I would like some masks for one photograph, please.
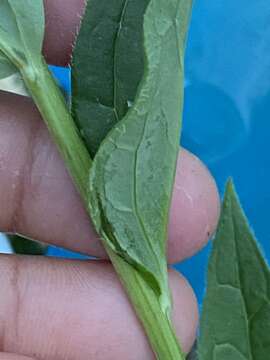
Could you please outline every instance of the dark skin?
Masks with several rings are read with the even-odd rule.
[[[0,93],[0,230],[20,233],[49,243],[84,253],[104,257],[101,261],[90,262],[0,255],[0,281],[1,285],[0,306],[0,360],[25,360],[30,359],[59,360],[63,359],[77,360],[102,359],[149,360],[154,358],[140,325],[89,221],[76,191],[32,101],[15,95]],[[203,246],[216,227],[219,211],[219,200],[214,180],[201,162],[187,151],[182,151],[178,165],[170,219],[168,249],[168,261],[172,263],[193,255]],[[70,59],[71,47],[83,8],[84,0],[65,0],[65,7],[62,0],[45,0],[47,25],[44,52],[48,62],[65,66]],[[193,291],[185,279],[171,270],[169,277],[174,300],[173,318],[178,335],[185,351],[189,351],[194,340],[198,321],[197,303]]]

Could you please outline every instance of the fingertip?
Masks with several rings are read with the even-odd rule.
[[[220,203],[218,191],[215,181],[206,167],[196,156],[185,150],[181,149],[177,167],[176,176],[171,208],[169,228],[168,251],[168,258],[170,263],[178,262],[193,255],[204,246],[215,231],[218,222],[220,210]]]
[[[191,349],[195,341],[197,332],[199,315],[198,306],[197,300],[193,290],[188,282],[181,274],[174,270],[169,270],[169,279],[172,293],[173,301],[173,321],[178,338],[181,339],[181,344],[185,353],[188,353]]]
[[[127,359],[131,360],[140,359],[152,359],[152,352],[143,330],[111,265],[105,262],[88,262],[32,257],[2,256],[0,260],[0,275],[3,292],[5,296],[0,297],[0,344],[2,350],[47,360],[59,358],[59,354],[64,358],[81,359]],[[171,270],[169,275],[173,298],[173,318],[178,336],[185,352],[189,351],[195,338],[198,319],[198,312],[196,300],[190,287],[184,278]],[[18,298],[22,300],[18,307]],[[14,322],[14,317],[21,320]],[[13,340],[20,338],[19,342]]]
[[[45,35],[43,50],[47,62],[54,65],[65,66],[69,64],[71,59],[72,49],[85,6],[85,0],[69,0],[65,2],[61,0],[44,0],[46,24]]]

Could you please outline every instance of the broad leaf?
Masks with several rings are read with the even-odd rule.
[[[187,26],[191,10],[191,1],[167,0],[152,0],[147,9],[144,19],[144,36],[145,64],[144,75],[134,104],[122,121],[117,124],[102,143],[94,160],[90,176],[90,198],[89,204],[92,218],[97,229],[108,246],[137,268],[156,292],[163,295],[167,292],[166,246],[168,215],[174,179],[176,163],[179,147],[179,139],[183,102],[184,48]]]
[[[0,52],[0,79],[2,79],[8,77],[13,74],[17,72],[17,70],[14,66],[5,56],[5,55]]]
[[[13,62],[18,66],[20,66],[26,61],[31,62],[35,61],[35,56],[40,57],[44,34],[44,15],[43,0],[34,0],[36,1],[28,0],[1,0],[0,5],[0,50]]]
[[[199,345],[199,360],[260,360],[269,358],[270,346],[270,272],[250,229],[232,184],[230,181],[227,188],[220,221],[209,265],[207,294],[204,302],[201,325],[201,337]]]
[[[94,156],[101,142],[114,125],[124,116],[134,101],[138,86],[142,78],[144,65],[143,36],[143,16],[150,0],[89,0],[82,22],[73,55],[72,68],[72,87],[73,113],[89,151]]]

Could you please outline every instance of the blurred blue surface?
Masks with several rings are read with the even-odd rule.
[[[222,193],[227,176],[233,177],[245,211],[268,260],[270,260],[270,233],[268,224],[270,211],[270,95],[270,10],[269,1],[265,0],[238,1],[232,0],[221,1],[197,0],[195,3],[186,58],[186,90],[182,144],[196,154],[207,164],[214,176]],[[203,294],[205,273],[201,270],[206,268],[209,247],[201,253],[177,267],[187,276],[194,287],[200,302]]]
[[[64,91],[66,94],[70,94],[71,90],[71,84],[70,73],[70,69],[51,65],[50,68],[50,69],[55,76],[59,85]]]
[[[0,253],[3,254],[8,254],[12,253],[12,249],[10,245],[8,240],[7,240],[6,236],[5,236],[1,234],[0,235]]]
[[[79,259],[83,260],[84,259],[88,259],[89,257],[82,255],[81,254],[72,252],[68,250],[53,246],[49,246],[51,247],[48,247],[47,256],[57,257],[64,258],[68,258]]]
[[[182,145],[198,155],[208,166],[216,179],[221,193],[228,176],[233,176],[245,210],[268,259],[270,259],[270,233],[268,229],[268,216],[270,212],[270,192],[269,188],[270,176],[270,52],[270,11],[269,0],[252,0],[248,2],[243,0],[229,0],[223,1],[197,0],[194,7],[186,60],[186,88]],[[196,256],[176,267],[185,274],[193,286],[201,303],[204,290],[207,261],[210,245]],[[62,86],[69,92],[69,71],[65,69],[53,68]],[[82,256],[51,247],[49,251],[49,256],[80,257]]]

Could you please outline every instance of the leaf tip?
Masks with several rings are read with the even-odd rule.
[[[224,201],[227,202],[235,201],[239,202],[239,200],[236,189],[234,183],[233,179],[234,178],[230,177],[229,178],[227,181],[225,189]]]

